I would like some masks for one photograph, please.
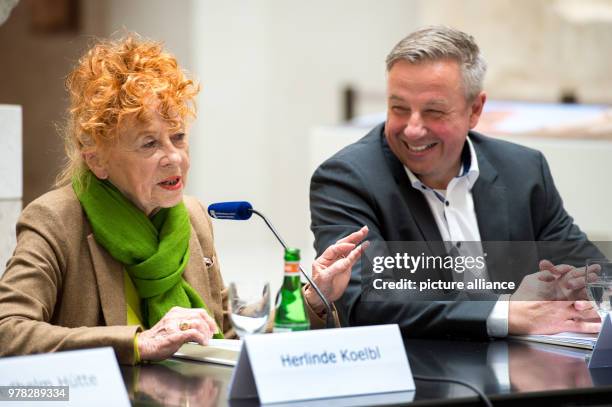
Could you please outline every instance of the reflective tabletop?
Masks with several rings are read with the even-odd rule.
[[[480,342],[440,340],[406,339],[404,342],[413,375],[437,378],[451,378],[466,381],[484,391],[496,405],[515,405],[519,399],[523,402],[529,401],[554,405],[574,405],[578,404],[605,405],[612,402],[612,368],[588,370],[585,358],[590,351],[559,346],[508,340]],[[163,362],[132,367],[122,366],[122,373],[132,404],[140,406],[237,406],[258,405],[257,399],[238,402],[227,400],[227,392],[233,368],[219,365],[178,359],[170,359]],[[455,405],[481,405],[472,390],[458,384],[415,380],[416,386],[412,405],[437,405],[448,403]],[[363,404],[354,400],[345,404]],[[385,404],[384,399],[378,399],[377,404]],[[315,385],[315,383],[301,384],[296,385]]]

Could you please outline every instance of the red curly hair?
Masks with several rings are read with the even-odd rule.
[[[136,34],[130,34],[118,40],[103,40],[98,42],[81,57],[66,81],[66,87],[70,96],[67,125],[64,133],[67,162],[57,180],[57,186],[69,183],[75,176],[79,181],[88,168],[83,159],[83,154],[97,147],[106,147],[115,142],[118,136],[117,128],[127,115],[132,115],[144,122],[149,121],[147,112],[152,100],[156,100],[157,111],[167,122],[171,129],[179,130],[188,119],[194,119],[196,115],[195,97],[199,91],[199,86],[186,76],[177,63],[175,57],[164,51],[163,46],[160,42],[143,39]]]

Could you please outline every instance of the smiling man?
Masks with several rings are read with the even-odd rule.
[[[477,242],[477,254],[483,255],[484,241],[574,242],[581,258],[600,255],[566,212],[554,184],[546,161],[540,152],[514,144],[490,138],[472,131],[478,122],[487,98],[482,85],[487,66],[474,40],[470,35],[448,27],[428,27],[412,33],[398,43],[387,57],[387,119],[359,141],[345,148],[321,165],[314,174],[311,183],[310,201],[315,247],[319,252],[342,236],[367,224],[371,241],[448,242],[458,251],[462,242]],[[511,298],[488,292],[485,301],[464,301],[461,295],[448,297],[452,301],[413,301],[408,291],[401,301],[382,300],[370,301],[365,298],[362,284],[369,277],[356,266],[343,296],[336,304],[346,325],[397,323],[405,334],[414,336],[501,337],[511,334],[571,331],[588,332],[597,331],[599,323],[588,321],[597,317],[588,303],[568,301],[518,301],[518,299],[541,299],[528,293],[536,284],[556,284],[564,288],[576,288],[577,281],[584,281],[584,275],[568,273],[571,268],[537,260],[533,268],[514,268],[511,275],[502,275],[497,268],[489,266],[479,277],[484,281],[523,281]]]
[[[486,97],[483,91],[475,95],[466,94],[459,63],[451,59],[441,59],[414,64],[404,60],[396,61],[388,73],[388,113],[385,134],[390,149],[402,163],[426,185],[436,189],[446,189],[450,181],[459,173],[461,153],[464,147],[468,131],[477,125]]]

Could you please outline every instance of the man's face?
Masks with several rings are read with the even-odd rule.
[[[401,162],[413,172],[424,184],[437,189],[445,189],[452,178],[458,174],[462,150],[469,130],[475,127],[478,122],[486,97],[483,91],[471,102],[467,102],[460,68],[458,63],[452,60],[442,60],[412,64],[403,60],[395,63],[388,74],[387,99],[387,120],[385,130],[386,138],[391,149]]]

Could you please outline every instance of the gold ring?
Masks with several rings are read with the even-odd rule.
[[[190,329],[190,323],[187,321],[184,320],[179,323],[179,328],[181,331],[185,331],[189,329]]]

